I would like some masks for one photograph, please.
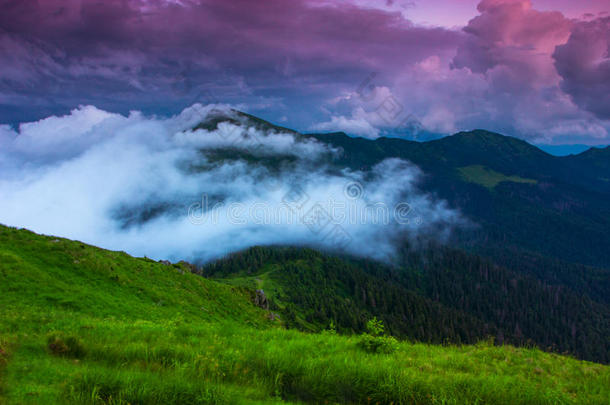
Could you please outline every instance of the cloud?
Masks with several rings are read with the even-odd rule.
[[[562,77],[561,88],[573,98],[574,102],[584,109],[593,113],[598,117],[604,119],[610,119],[610,17],[605,17],[586,22],[579,22],[574,28],[566,44],[558,46],[553,54],[557,70]]]
[[[380,118],[373,113],[366,113],[363,108],[358,107],[352,112],[351,116],[332,116],[329,121],[318,123],[309,128],[314,131],[333,132],[344,132],[352,136],[359,136],[371,139],[379,137],[380,133],[380,129],[374,125],[379,124]]]
[[[129,0],[108,2],[89,0],[0,0],[0,123],[14,124],[67,113],[79,105],[90,105],[127,115],[133,108],[148,114],[171,116],[194,102],[244,104],[253,112],[277,123],[287,116],[286,126],[304,130],[317,122],[322,130],[340,130],[367,137],[390,135],[413,137],[423,132],[445,135],[455,131],[484,128],[527,139],[535,139],[553,134],[556,127],[596,128],[594,133],[578,132],[578,142],[597,142],[610,128],[604,101],[607,66],[603,44],[607,37],[606,26],[589,16],[585,22],[572,18],[579,7],[593,12],[604,7],[599,1],[592,8],[560,2],[562,9],[569,10],[570,19],[560,12],[536,10],[529,0],[481,0],[478,13],[462,30],[417,25],[405,17],[411,14],[426,21],[428,10],[451,20],[454,12],[476,14],[474,4],[451,5],[441,14],[427,2],[406,8],[404,2],[323,0],[216,1],[212,0],[164,1]],[[374,117],[381,103],[387,99],[391,95],[402,107],[403,118],[387,123]],[[353,96],[370,73],[377,72],[373,85],[378,89],[375,105]],[[536,2],[532,4],[552,9],[552,2]],[[330,102],[344,97],[353,98],[336,103]]]
[[[256,97],[295,97],[294,92],[305,94],[318,86],[327,89],[351,84],[369,69],[399,70],[427,55],[430,49],[448,50],[456,44],[459,33],[441,28],[424,28],[415,26],[398,13],[386,10],[363,8],[346,3],[341,5],[315,0],[275,0],[254,3],[246,0],[223,2],[207,0],[182,2],[127,0],[118,2],[78,1],[21,1],[5,0],[0,3],[0,44],[4,44],[0,59],[5,81],[0,84],[0,91],[25,94],[39,101],[51,99],[59,111],[80,104],[94,103],[122,111],[138,108],[149,110],[176,109],[175,104],[183,106],[205,90],[217,101],[252,103]],[[12,120],[35,115],[35,111],[23,111]]]
[[[515,72],[520,82],[527,86],[540,86],[555,82],[557,77],[549,56],[558,44],[565,43],[569,36],[572,23],[559,12],[543,12],[533,9],[530,0],[483,0],[477,5],[480,15],[472,19],[464,29],[467,34],[466,41],[458,47],[453,63],[456,68],[465,67],[476,73],[486,73],[498,66],[504,66]]]
[[[552,57],[556,49],[561,50],[579,24],[557,12],[535,10],[529,0],[484,0],[478,4],[479,15],[468,22],[453,55],[431,52],[428,56],[407,66],[397,74],[389,74],[384,71],[364,75],[352,89],[338,97],[331,97],[325,104],[327,119],[314,128],[325,130],[343,130],[354,135],[373,137],[385,135],[419,139],[430,134],[444,135],[475,128],[483,128],[533,141],[542,139],[555,143],[564,141],[593,143],[604,142],[610,130],[610,124],[602,115],[593,116],[575,96],[579,90],[581,101],[590,94],[590,104],[599,110],[605,108],[606,103],[601,102],[596,104],[594,100],[603,100],[604,83],[604,60],[600,52],[605,51],[606,37],[598,29],[589,33],[600,40],[588,42],[596,48],[595,63],[584,62],[589,68],[579,70],[583,80],[580,87],[560,75],[557,70],[558,62]],[[569,67],[578,65],[569,59],[563,64]],[[386,113],[392,119],[380,119],[380,112]],[[570,83],[574,85],[573,96],[568,90]],[[393,108],[380,108],[385,103]],[[590,80],[601,83],[596,87]],[[579,60],[588,61],[586,56]]]
[[[551,142],[569,139],[573,142],[595,142],[608,136],[609,123],[595,118],[587,111],[582,109],[565,92],[567,83],[558,72],[556,68],[558,64],[553,57],[555,49],[561,49],[579,25],[557,11],[540,11],[533,9],[530,0],[483,0],[478,5],[479,15],[471,20],[464,30],[466,34],[465,40],[457,48],[456,56],[451,60],[451,72],[444,72],[441,80],[427,79],[424,86],[430,86],[449,103],[446,97],[452,94],[454,102],[450,110],[456,129],[467,129],[481,127],[530,140],[542,139]],[[571,128],[575,130],[571,134],[565,133]]]
[[[73,238],[104,247],[159,259],[205,261],[254,245],[289,244],[341,251],[387,261],[394,255],[396,240],[415,241],[422,238],[443,238],[460,220],[460,216],[443,202],[419,191],[417,185],[422,172],[407,162],[396,159],[383,161],[367,173],[334,166],[333,157],[342,152],[314,139],[290,132],[264,130],[224,105],[194,105],[176,116],[165,118],[148,117],[136,111],[126,116],[107,112],[92,106],[83,106],[66,115],[21,125],[17,132],[3,125],[0,132],[0,223],[27,228],[39,232]],[[201,129],[191,130],[201,122],[205,125]]]

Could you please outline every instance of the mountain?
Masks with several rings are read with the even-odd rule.
[[[564,157],[553,156],[522,140],[483,130],[475,130],[467,132],[462,132],[436,140],[425,142],[416,142],[393,138],[381,138],[374,140],[350,137],[343,133],[317,134],[308,134],[320,140],[343,148],[345,155],[340,158],[340,162],[355,167],[367,167],[386,157],[400,157],[411,161],[419,166],[427,173],[436,174],[455,175],[456,168],[480,165],[508,176],[515,175],[527,178],[573,186],[593,192],[610,193],[610,186],[604,177],[610,173],[606,158],[608,149],[592,149],[579,155]]]
[[[563,156],[574,155],[579,154],[593,147],[589,145],[579,144],[562,144],[558,145],[542,144],[536,144],[537,147],[546,152],[552,155],[557,156]],[[594,147],[599,147],[598,145]]]
[[[443,336],[451,341],[469,341],[491,334],[516,344],[522,344],[529,340],[540,346],[561,348],[584,358],[609,361],[607,344],[610,297],[610,201],[608,189],[603,187],[610,148],[590,150],[579,155],[564,157],[553,156],[522,140],[482,130],[474,130],[427,142],[416,142],[393,138],[366,139],[350,137],[343,133],[306,134],[339,150],[331,162],[339,168],[347,167],[365,172],[384,159],[395,157],[411,161],[425,173],[422,189],[447,201],[475,225],[455,231],[448,251],[434,247],[442,259],[434,266],[411,263],[408,252],[404,254],[392,270],[366,285],[376,285],[379,291],[398,290],[394,295],[405,298],[386,308],[387,312],[376,310],[352,288],[346,299],[346,283],[353,287],[355,280],[344,280],[310,299],[307,311],[297,318],[295,326],[304,329],[320,327],[332,320],[340,326],[353,331],[362,331],[363,323],[354,319],[341,322],[336,319],[337,312],[373,314],[384,319],[398,335],[437,343],[435,334],[444,322],[433,323],[418,330],[401,324],[400,315],[387,308],[420,305],[428,314],[437,311],[434,319],[443,319],[444,311],[458,311],[451,315],[458,325],[468,324],[472,335],[466,336],[457,328],[446,328]],[[232,264],[217,271],[218,264],[207,270],[210,275],[251,285],[261,274],[276,275],[274,284],[284,291],[301,291],[291,277],[302,273],[299,267],[280,261],[271,263],[287,271],[267,273],[269,265],[244,275],[242,266],[236,275],[227,270]],[[338,277],[332,266],[313,267],[306,274],[318,274],[319,281]],[[357,266],[351,265],[344,272],[355,278],[372,277]],[[480,279],[480,267],[494,271],[498,278]],[[285,305],[302,304],[301,298],[284,294]],[[281,132],[276,126],[257,119],[258,128]],[[575,330],[592,332],[581,340],[573,338]],[[253,253],[246,252],[226,260],[238,262]],[[576,326],[577,319],[584,321],[588,327]],[[450,290],[453,284],[461,286],[459,292]],[[383,267],[377,264],[368,266],[378,269]],[[246,126],[251,118],[244,115]],[[520,289],[510,288],[515,283]]]
[[[602,182],[610,182],[610,177],[607,176],[610,174],[610,146],[603,148],[592,148],[580,154],[566,157],[565,160],[573,169],[583,168],[591,172],[590,176],[597,175]]]
[[[210,131],[218,129],[218,124],[225,122],[245,127],[253,128],[267,132],[284,133],[299,135],[297,131],[276,125],[250,114],[233,109],[229,111],[217,109],[213,109],[203,117],[202,121],[193,128],[193,130],[202,129]]]
[[[596,149],[571,157],[554,157],[521,140],[485,131],[477,130],[458,134],[438,140],[420,143],[388,138],[373,140],[349,137],[343,133],[312,135],[317,139],[342,149],[343,154],[337,158],[336,164],[366,170],[385,158],[396,157],[411,161],[422,169],[426,176],[422,188],[446,200],[481,228],[470,232],[465,232],[457,243],[462,247],[492,257],[500,251],[511,251],[521,255],[533,255],[561,260],[567,267],[574,264],[606,268],[610,266],[610,204],[610,182],[605,180],[610,174],[607,157],[608,149]]]
[[[338,171],[345,167],[366,171],[385,159],[393,157],[407,160],[418,166],[425,174],[421,189],[447,201],[451,207],[459,210],[474,226],[454,232],[453,246],[485,257],[496,263],[533,276],[544,282],[566,286],[607,304],[610,296],[610,248],[610,185],[609,148],[590,150],[579,155],[564,157],[553,156],[522,140],[483,130],[474,130],[427,142],[416,142],[393,138],[381,138],[374,140],[350,137],[343,133],[317,134],[305,134],[340,150],[331,159]],[[243,126],[254,125],[260,129],[280,133],[283,129],[265,121],[237,111],[233,112]],[[236,153],[229,151],[228,156],[241,159]]]
[[[146,404],[355,403],[434,404],[439,402],[513,404],[607,404],[610,367],[527,348],[494,345],[489,341],[459,346],[398,342],[381,334],[379,323],[373,323],[368,335],[340,335],[332,329],[317,334],[284,329],[285,320],[266,308],[262,293],[213,281],[190,272],[197,270],[187,263],[161,263],[56,237],[37,235],[25,230],[0,226],[0,404]],[[271,263],[278,259],[287,266],[307,259],[302,270],[316,269],[316,261],[334,262],[313,252],[288,250],[271,257],[265,250],[249,255]],[[294,312],[300,314],[307,310],[306,302]]]
[[[610,231],[610,169],[609,148],[590,150],[579,155],[564,157],[553,156],[522,140],[483,130],[474,130],[427,142],[417,142],[394,138],[381,138],[374,140],[350,137],[343,133],[305,134],[340,150],[331,160],[337,169],[346,168],[367,171],[382,160],[393,157],[407,160],[418,166],[425,174],[421,189],[447,201],[451,207],[459,210],[474,226],[454,233],[453,246],[484,256],[500,265],[510,262],[510,267],[534,276],[542,281],[567,286],[608,304],[610,281]],[[243,125],[255,125],[261,129],[281,132],[282,128],[236,111]],[[233,151],[228,156],[238,157]]]

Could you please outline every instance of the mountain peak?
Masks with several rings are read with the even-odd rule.
[[[550,155],[531,144],[521,139],[481,129],[474,129],[476,130],[460,132],[450,136],[431,142],[440,145],[445,145],[453,149],[460,148],[462,153],[492,153],[497,157],[516,157],[520,156],[525,157],[545,159],[551,156]]]
[[[535,146],[521,139],[510,136],[504,135],[494,132],[481,129],[475,129],[471,131],[463,131],[441,139],[438,141],[455,142],[460,142],[474,146],[478,144],[478,145],[490,147],[503,147],[510,146],[517,151],[535,153],[547,155],[547,154]]]
[[[218,125],[223,122],[227,122],[235,125],[247,127],[252,127],[265,132],[271,132],[297,134],[294,130],[279,126],[260,118],[250,114],[234,109],[227,110],[223,109],[212,109],[201,122],[194,127],[193,130],[202,129],[212,131],[218,129]]]

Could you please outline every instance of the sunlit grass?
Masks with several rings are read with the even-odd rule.
[[[268,321],[266,312],[252,305],[248,294],[242,289],[213,282],[188,273],[181,267],[168,266],[72,242],[0,227],[0,378],[0,403],[17,404],[39,403],[48,404],[171,404],[306,402],[313,403],[445,404],[470,403],[511,404],[552,404],[561,403],[606,404],[610,395],[610,374],[608,367],[529,349],[495,346],[487,341],[474,346],[440,346],[400,342],[392,354],[370,353],[362,349],[360,336],[342,336],[331,333],[309,334],[284,329],[275,321]]]
[[[524,178],[517,176],[509,176],[495,171],[480,165],[473,165],[459,168],[459,173],[464,180],[481,185],[489,189],[492,189],[502,182],[510,182],[532,184],[536,184],[537,180]]]

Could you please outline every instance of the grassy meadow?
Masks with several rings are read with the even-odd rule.
[[[37,235],[28,231],[0,226],[0,404],[215,404],[254,403],[475,404],[608,404],[610,396],[610,368],[528,348],[499,347],[485,341],[473,346],[446,346],[398,342],[389,353],[363,350],[363,335],[340,336],[331,331],[316,334],[284,329],[281,320],[271,320],[267,311],[252,305],[252,292],[243,287],[224,284],[191,274],[186,264],[167,265],[117,252],[112,252],[64,239]]]

